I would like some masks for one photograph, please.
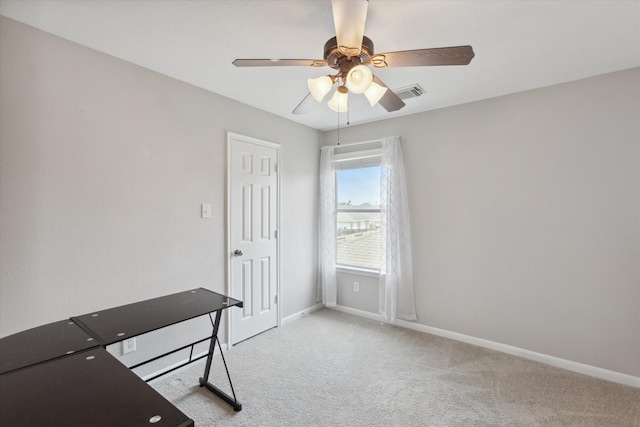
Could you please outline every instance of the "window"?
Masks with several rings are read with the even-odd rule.
[[[416,320],[414,299],[408,202],[399,136],[389,136],[376,141],[321,147],[320,172],[318,236],[318,297],[329,308],[337,305],[337,267],[360,267],[360,274],[378,274],[380,287],[379,313],[389,322],[396,319]],[[368,242],[365,240],[355,240],[357,238],[378,238],[380,244],[355,245]],[[363,249],[366,258],[359,258],[358,249]],[[363,220],[358,220],[354,214],[366,214]]]
[[[380,245],[381,221],[379,200],[380,196],[380,166],[336,170],[336,251],[337,265],[345,267],[352,267],[378,271],[380,267]]]

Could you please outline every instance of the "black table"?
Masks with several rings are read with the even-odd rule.
[[[217,335],[223,310],[234,306],[243,307],[243,302],[202,288],[196,289],[91,313],[32,329],[0,339],[0,425],[49,425],[63,423],[67,425],[145,425],[154,424],[179,427],[193,425],[192,421],[106,351],[103,347],[149,332],[204,315],[209,315],[212,325],[212,335],[130,367],[131,370],[191,346],[191,353],[188,361],[147,380],[151,380],[207,356],[204,375],[199,380],[200,385],[208,389],[228,403],[238,412],[243,406],[238,402]],[[229,395],[209,382],[209,374],[216,343],[218,344],[233,396]],[[192,359],[194,345],[210,339],[208,354]]]
[[[99,347],[0,375],[0,426],[76,426],[80,427],[95,426],[163,426],[182,427],[193,426],[195,423],[104,349]]]
[[[75,352],[100,346],[97,340],[81,328],[71,320],[64,320],[31,329],[0,339],[0,374],[24,368],[71,354]]]
[[[233,395],[229,395],[208,381],[211,363],[216,341],[219,345],[221,355],[226,369],[226,363],[217,336],[223,309],[234,306],[243,307],[243,302],[202,288],[192,290],[83,315],[70,318],[88,333],[94,337],[104,346],[116,343],[126,339],[175,324],[184,321],[215,312],[215,321],[212,317],[213,335],[131,367],[133,369],[191,346],[191,355],[194,345],[210,339],[210,349],[206,356],[193,359],[190,357],[187,362],[162,373],[158,377],[202,358],[207,357],[204,375],[200,380],[200,385],[205,387],[231,405],[235,411],[240,411],[243,407],[236,399],[232,383],[227,370],[227,374]],[[147,379],[150,381],[158,376]]]

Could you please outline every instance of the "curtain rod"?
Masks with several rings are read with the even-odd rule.
[[[383,138],[381,138],[372,140],[359,142],[345,144],[330,146],[326,146],[322,148],[327,148],[327,147],[331,149],[340,148],[345,148],[345,147],[361,145],[376,143],[381,143]]]

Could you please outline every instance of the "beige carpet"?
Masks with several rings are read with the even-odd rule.
[[[196,383],[203,372],[203,361],[155,381],[151,385],[194,420],[197,426],[467,426],[640,426],[640,389],[600,380],[486,349],[329,310],[322,310],[277,329],[273,329],[240,344],[225,352],[238,398],[244,409],[238,413]],[[216,385],[226,383],[221,358],[215,357],[211,380]]]

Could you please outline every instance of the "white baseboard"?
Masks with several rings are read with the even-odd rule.
[[[361,310],[355,309],[348,307],[338,305],[333,307],[325,307],[331,309],[349,314],[350,314],[376,321],[378,321],[383,323],[387,323],[381,315],[374,313],[368,312]]]
[[[161,375],[179,366],[181,367],[172,372],[179,372],[187,368],[191,364],[185,364],[190,359],[185,359],[175,363],[141,377],[143,380],[147,381],[148,378],[152,378],[158,375]],[[192,356],[192,361],[207,354],[207,350],[199,353]],[[225,352],[228,348],[228,345],[221,342],[221,347]],[[160,380],[161,377],[157,378],[148,382],[152,384],[156,381]],[[221,353],[217,352],[214,351],[214,358]]]
[[[281,319],[281,326],[284,326],[286,324],[305,316],[313,312],[321,309],[325,306],[321,303],[319,303],[315,305]]]
[[[512,355],[535,361],[556,367],[601,379],[618,383],[638,388],[640,388],[640,377],[630,375],[556,357],[508,345],[462,334],[420,324],[402,320],[397,320],[392,324],[425,333],[443,337]],[[377,314],[342,306],[326,307],[334,310],[386,323],[383,317]]]

